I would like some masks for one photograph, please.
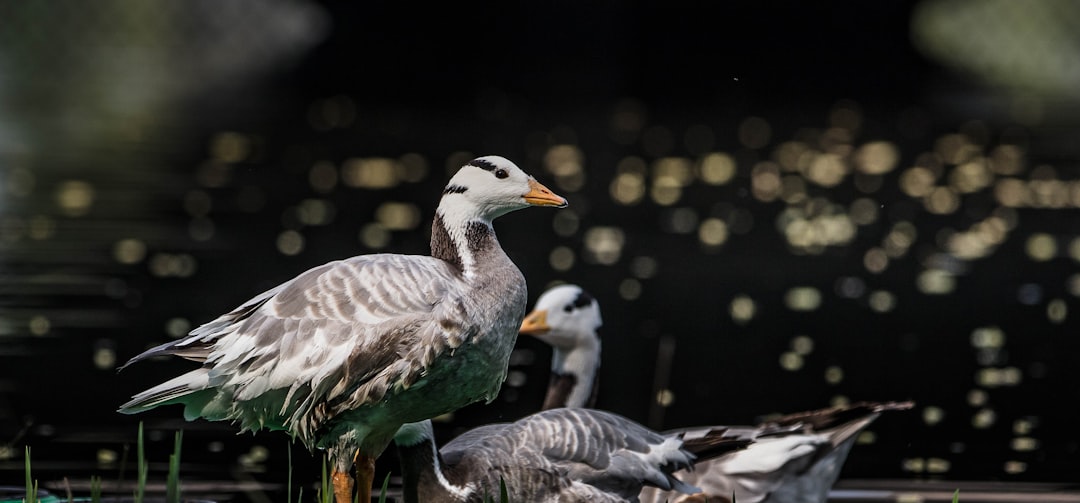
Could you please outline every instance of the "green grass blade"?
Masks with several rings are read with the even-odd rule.
[[[167,475],[166,488],[166,499],[167,503],[180,503],[180,487],[179,468],[181,456],[182,434],[182,430],[176,431],[174,442],[174,452],[169,458],[169,470]]]
[[[25,503],[37,503],[37,481],[32,479],[31,468],[31,460],[30,447],[26,445],[25,450],[24,466],[25,476]]]
[[[91,476],[90,481],[90,497],[91,503],[101,503],[101,496],[102,488],[101,490],[102,481],[101,477],[97,476]]]
[[[378,502],[379,503],[386,503],[387,492],[391,476],[388,472],[383,482]]]
[[[332,491],[330,489],[329,479],[327,473],[328,468],[327,467],[328,463],[327,458],[324,454],[322,464],[322,478],[321,489],[319,499],[320,503],[332,503],[333,499]]]
[[[507,487],[504,479],[500,476],[500,503],[509,503],[509,497]]]
[[[137,442],[137,482],[134,497],[134,503],[143,503],[145,495],[145,490],[148,474],[148,463],[145,458],[144,445],[144,426],[140,420],[138,431]]]
[[[959,489],[956,489],[953,496],[952,503],[958,503],[959,501]]]

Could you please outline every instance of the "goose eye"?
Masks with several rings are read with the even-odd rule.
[[[494,171],[494,175],[498,178],[500,179],[504,179],[508,177],[508,172],[504,169],[498,169]]]
[[[564,306],[563,310],[568,313],[572,311],[573,310],[573,306],[571,305],[567,305],[565,306]]]

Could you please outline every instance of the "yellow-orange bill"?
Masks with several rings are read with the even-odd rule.
[[[519,333],[529,335],[536,335],[545,333],[551,329],[546,322],[546,310],[534,310],[525,317],[519,330]]]
[[[533,179],[529,179],[529,183],[530,191],[523,196],[527,203],[538,206],[547,206],[564,207],[568,204],[566,199],[554,193],[546,187]]]

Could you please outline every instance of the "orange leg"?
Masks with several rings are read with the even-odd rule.
[[[372,489],[374,480],[375,464],[375,457],[369,456],[358,452],[355,462],[357,473],[358,497],[357,499],[359,503],[370,503],[372,496]]]
[[[334,487],[335,503],[352,503],[353,483],[352,477],[346,472],[341,472],[334,469],[332,475],[332,482]]]

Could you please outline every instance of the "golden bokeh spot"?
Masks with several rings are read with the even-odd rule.
[[[1028,238],[1025,244],[1025,252],[1033,261],[1042,262],[1048,261],[1054,258],[1057,254],[1057,243],[1055,238],[1049,234],[1041,233],[1035,233]]]
[[[884,141],[874,141],[863,145],[855,152],[855,164],[857,169],[861,172],[869,174],[883,174],[892,171],[897,165],[899,158],[899,152],[896,146],[890,142]]]
[[[689,185],[693,179],[693,164],[689,159],[682,157],[664,157],[653,162],[652,167],[652,176],[655,182],[663,179],[667,179],[667,183],[672,183],[681,187]]]
[[[989,429],[996,421],[996,414],[992,409],[984,408],[975,413],[972,419],[972,425],[978,429]]]
[[[789,351],[781,354],[779,362],[781,368],[788,371],[798,371],[804,366],[804,358],[797,353]]]
[[[677,182],[674,178],[668,177],[663,177],[654,180],[650,191],[650,195],[654,202],[661,206],[669,206],[678,202],[682,195],[682,185]]]
[[[743,295],[739,295],[732,300],[729,307],[729,312],[734,322],[738,324],[746,324],[754,318],[757,309],[756,304],[749,296]]]
[[[569,270],[573,267],[575,260],[575,253],[571,248],[564,246],[558,246],[553,249],[549,255],[549,263],[553,269],[560,272],[564,272]]]
[[[759,200],[765,202],[770,202],[774,200],[779,196],[781,187],[780,178],[780,171],[778,165],[772,162],[764,161],[757,164],[751,169],[751,184],[754,197]]]
[[[626,278],[620,282],[618,289],[619,294],[621,298],[628,301],[632,301],[638,299],[642,292],[642,286],[641,282],[633,278]]]
[[[108,466],[117,462],[119,458],[117,451],[111,449],[101,448],[96,453],[96,462],[101,466]]]
[[[830,366],[825,369],[824,378],[827,383],[831,385],[837,385],[843,381],[844,375],[842,368],[837,366]]]
[[[1020,461],[1010,460],[1005,462],[1003,469],[1004,472],[1011,475],[1016,475],[1024,473],[1027,469],[1027,463]]]
[[[1047,317],[1050,322],[1054,324],[1061,324],[1066,320],[1068,313],[1068,309],[1066,301],[1060,298],[1058,299],[1054,299],[1047,304]]]
[[[1040,444],[1037,439],[1030,437],[1014,437],[1010,443],[1012,450],[1019,452],[1030,452],[1035,451],[1039,448]]]
[[[868,303],[871,309],[876,312],[881,313],[892,311],[895,307],[897,302],[895,295],[890,292],[882,290],[878,290],[871,293],[868,298]]]
[[[806,356],[812,353],[814,348],[814,343],[813,339],[805,335],[800,335],[792,338],[790,345],[792,351],[802,356]]]
[[[342,167],[342,180],[349,187],[369,189],[384,189],[396,186],[399,182],[398,176],[397,161],[386,158],[353,158],[345,161]]]
[[[248,136],[234,132],[222,132],[217,134],[211,139],[210,146],[210,156],[212,160],[223,163],[234,163],[242,161],[249,157],[252,150],[252,141]]]
[[[673,391],[669,389],[663,389],[657,392],[656,403],[662,407],[669,407],[674,404],[675,399],[675,395]]]
[[[625,242],[625,235],[621,228],[605,226],[599,226],[588,229],[584,234],[585,256],[587,261],[604,265],[611,265],[618,262]]]
[[[701,160],[698,165],[699,178],[704,182],[711,185],[723,185],[731,181],[737,172],[735,160],[729,155],[725,153],[714,152],[706,155]]]
[[[935,187],[923,200],[924,206],[929,212],[940,215],[950,214],[959,209],[960,203],[959,197],[954,190],[948,187]]]
[[[632,173],[618,173],[612,181],[609,190],[612,199],[616,202],[623,205],[634,205],[640,202],[643,198],[645,194],[645,185],[643,175]]]
[[[550,147],[545,153],[543,161],[545,169],[555,177],[556,183],[561,190],[572,192],[580,190],[584,185],[585,181],[584,162],[584,155],[578,146],[562,144]]]
[[[303,236],[298,232],[294,230],[286,230],[279,234],[276,241],[276,245],[279,252],[285,255],[292,256],[296,255],[302,252],[305,244]]]
[[[114,368],[116,363],[116,353],[113,348],[104,346],[94,349],[92,360],[95,367],[100,370],[110,370]]]
[[[376,209],[375,214],[376,221],[382,225],[385,229],[392,231],[411,230],[417,227],[421,220],[421,213],[418,207],[414,203],[391,202],[387,202],[382,204]]]
[[[923,167],[916,166],[906,170],[901,174],[900,181],[900,187],[903,192],[909,196],[918,198],[928,195],[934,188],[936,177],[930,169]]]
[[[61,183],[58,187],[56,194],[56,201],[62,213],[68,216],[76,217],[88,214],[94,202],[95,196],[95,188],[89,183],[84,181],[74,180],[69,180]]]
[[[994,192],[995,199],[1001,204],[1007,207],[1022,207],[1029,205],[1030,196],[1028,192],[1027,184],[1021,180],[1013,178],[1005,178],[999,180],[995,183]]]
[[[772,157],[780,166],[784,172],[796,172],[800,171],[808,165],[808,161],[811,157],[809,154],[811,150],[807,144],[799,141],[788,141],[779,145],[773,152]]]
[[[713,217],[714,218],[708,218],[702,221],[698,229],[698,237],[701,243],[709,247],[718,247],[722,245],[727,241],[729,233],[727,223],[721,219]]]
[[[429,169],[428,162],[425,157],[417,153],[406,153],[399,158],[398,163],[395,164],[398,178],[402,181],[410,183],[417,183],[422,181],[427,177]]]
[[[113,256],[116,261],[122,264],[134,264],[140,262],[146,257],[147,247],[143,241],[135,238],[127,238],[116,242],[113,247]]]
[[[391,233],[385,226],[378,222],[375,222],[364,225],[361,229],[359,236],[360,241],[365,246],[371,249],[381,249],[388,245],[391,239]]]
[[[631,264],[631,271],[635,277],[642,279],[648,279],[653,277],[657,274],[658,268],[658,261],[652,257],[644,256],[639,256],[634,258]]]
[[[972,347],[979,349],[996,349],[1004,347],[1006,336],[1004,332],[1000,327],[994,326],[980,327],[974,330],[971,335],[970,340]]]
[[[977,157],[956,167],[950,174],[950,186],[960,193],[971,193],[979,191],[989,186],[993,183],[994,176],[991,172],[985,158]]]
[[[968,404],[973,407],[980,407],[984,406],[988,403],[989,399],[988,393],[984,390],[980,389],[972,389],[967,394],[966,399]]]
[[[889,262],[889,258],[884,249],[877,247],[869,249],[864,255],[863,262],[865,268],[871,273],[878,274],[884,271],[888,266]]]
[[[37,336],[42,336],[47,334],[51,327],[51,323],[48,317],[41,315],[33,315],[28,322],[28,327],[31,334]]]
[[[552,224],[554,233],[561,237],[568,237],[573,235],[578,231],[580,224],[580,220],[577,214],[572,209],[564,209],[554,213]]]
[[[822,297],[820,291],[813,287],[794,287],[787,291],[784,298],[785,305],[791,310],[796,311],[812,311],[817,309],[821,306]]]
[[[808,179],[818,185],[825,187],[832,187],[838,185],[844,179],[848,172],[848,168],[844,160],[840,155],[832,153],[824,153],[816,156],[810,164],[805,174]]]
[[[954,276],[946,271],[938,269],[928,269],[923,271],[918,275],[916,283],[919,290],[925,294],[930,295],[944,295],[950,293],[955,290],[955,280]]]
[[[1012,430],[1015,435],[1020,435],[1022,436],[1029,435],[1033,432],[1035,425],[1035,421],[1028,419],[1019,419],[1014,421]]]
[[[940,423],[945,418],[945,413],[942,408],[935,406],[928,406],[923,409],[922,416],[923,422],[929,426],[932,426]]]
[[[310,198],[302,201],[296,208],[298,220],[304,225],[313,226],[327,225],[332,222],[336,212],[336,209],[332,202],[324,199],[318,199]]]

